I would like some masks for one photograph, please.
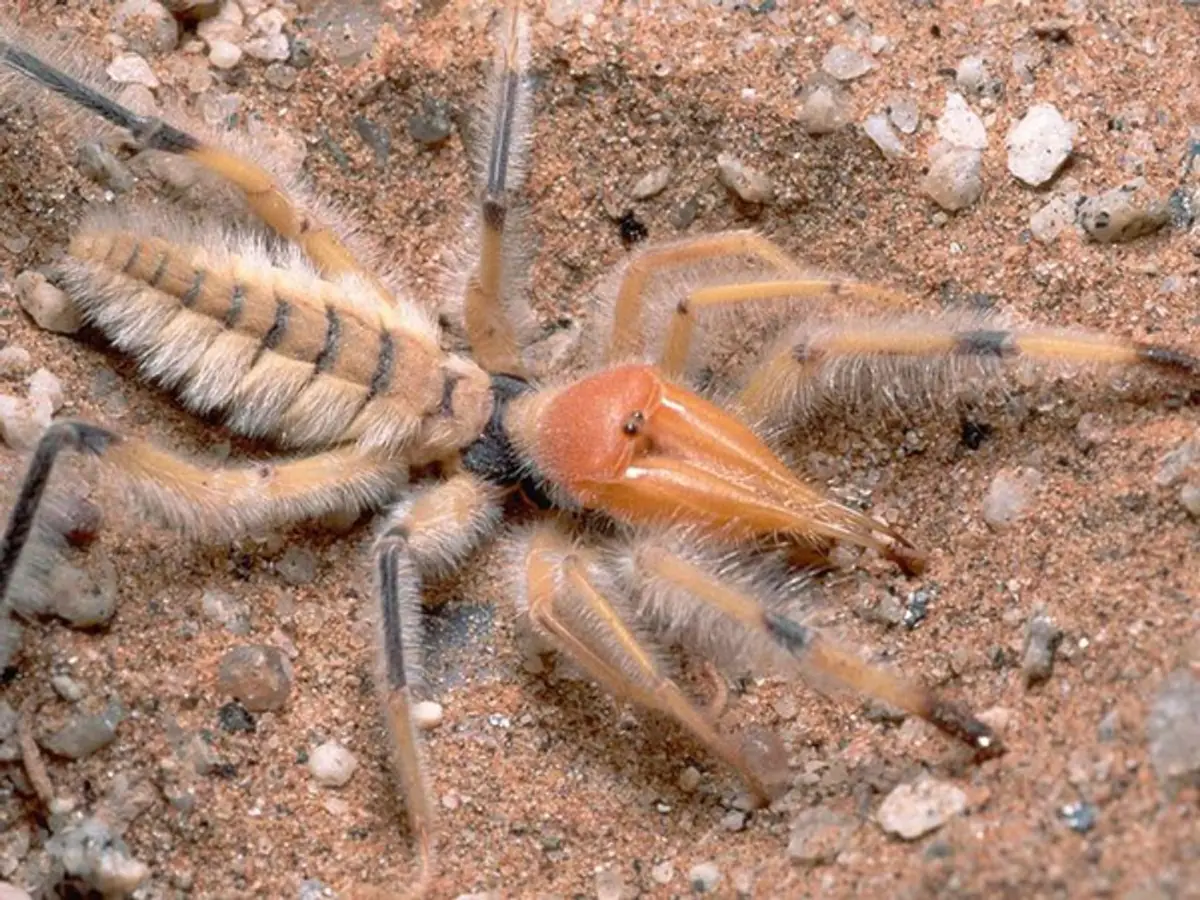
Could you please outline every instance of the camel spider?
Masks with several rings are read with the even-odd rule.
[[[7,85],[32,84],[122,130],[139,146],[188,161],[234,190],[242,209],[236,222],[168,206],[97,211],[76,230],[56,276],[90,323],[196,414],[221,414],[232,430],[305,455],[267,465],[203,467],[95,424],[58,420],[45,432],[34,451],[0,545],[0,588],[6,600],[36,589],[47,565],[40,516],[58,454],[69,449],[91,460],[158,521],[200,538],[221,539],[338,512],[382,512],[373,551],[379,666],[378,687],[395,773],[419,856],[421,894],[434,871],[435,823],[412,700],[420,669],[422,585],[463,565],[502,530],[509,501],[521,496],[539,510],[511,536],[507,580],[521,620],[540,638],[613,693],[671,718],[738,774],[762,803],[770,801],[769,779],[680,687],[656,653],[658,644],[678,644],[718,663],[749,660],[856,690],[922,717],[984,756],[1001,751],[994,734],[968,712],[859,658],[781,610],[804,587],[795,575],[840,544],[874,551],[917,573],[923,556],[891,526],[835,502],[797,477],[768,445],[769,430],[803,424],[820,408],[858,400],[940,399],[999,376],[1012,358],[1153,367],[1195,378],[1200,360],[1179,350],[1096,334],[1006,325],[990,314],[899,315],[887,309],[898,297],[883,287],[808,274],[778,246],[750,231],[727,232],[641,248],[612,279],[611,303],[595,311],[594,366],[584,377],[535,383],[526,368],[521,189],[530,135],[527,26],[514,2],[498,20],[496,62],[481,128],[478,206],[464,233],[470,252],[457,288],[470,357],[446,351],[436,325],[400,285],[368,268],[348,229],[317,213],[314,201],[244,146],[137,114],[13,40],[0,39]],[[733,386],[694,387],[706,360],[695,333],[713,316],[764,308],[798,319]],[[845,315],[851,304],[874,311],[860,319]]]

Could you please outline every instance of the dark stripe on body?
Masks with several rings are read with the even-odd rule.
[[[337,313],[333,307],[326,305],[326,317],[327,327],[324,344],[314,363],[316,373],[324,373],[333,367],[336,362],[339,351],[341,331],[341,323]]]
[[[141,242],[135,240],[131,253],[121,269],[122,274],[128,274],[138,262],[142,248]]]
[[[235,283],[232,288],[230,299],[230,304],[223,318],[223,323],[226,328],[234,328],[243,314],[245,302],[245,287],[239,283]]]
[[[406,687],[406,675],[404,662],[403,635],[399,597],[399,579],[400,553],[406,553],[406,539],[401,535],[389,536],[380,550],[377,564],[378,568],[380,615],[385,663],[389,689],[400,689]]]
[[[811,643],[813,635],[810,629],[786,617],[770,612],[764,612],[764,622],[768,631],[788,652],[797,657],[802,656]]]
[[[170,259],[170,255],[169,251],[164,250],[161,255],[157,264],[148,282],[151,287],[157,288],[167,270]]]
[[[192,284],[183,295],[180,299],[183,306],[186,308],[192,307],[200,296],[207,274],[206,270],[201,269],[197,269],[194,273]]]
[[[391,385],[394,372],[396,350],[394,336],[386,329],[380,331],[380,342],[376,367],[371,379],[368,390],[368,400],[387,392]]]
[[[975,330],[963,332],[956,335],[954,352],[961,355],[982,356],[998,358],[1016,355],[1018,351],[1014,341],[1012,332],[1004,330]]]

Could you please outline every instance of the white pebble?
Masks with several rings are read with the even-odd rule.
[[[817,135],[833,133],[843,127],[850,119],[847,101],[842,90],[835,85],[817,83],[807,89],[796,118],[802,129],[808,134]]]
[[[979,95],[986,84],[987,73],[984,61],[980,56],[969,56],[960,61],[955,71],[956,81],[957,86],[966,93]]]
[[[994,478],[983,501],[982,512],[985,522],[994,530],[1000,531],[1010,527],[1030,506],[1034,493],[1042,484],[1042,475],[1036,468],[1002,469]]]
[[[15,280],[15,285],[18,303],[35,321],[40,328],[58,333],[75,333],[82,325],[82,319],[76,307],[65,293],[47,281],[45,277],[36,271],[28,270],[19,274]]]
[[[52,416],[52,412],[48,401],[44,399],[24,399],[0,393],[0,438],[11,448],[22,451],[33,450],[42,434],[49,426]]]
[[[22,347],[15,345],[8,345],[0,349],[0,376],[11,376],[23,374],[29,370],[32,365],[32,358],[30,353]]]
[[[731,154],[721,153],[717,159],[719,179],[723,185],[735,192],[743,201],[760,204],[770,202],[774,196],[774,185],[769,176],[751,167],[747,166]]]
[[[866,134],[875,144],[884,156],[889,159],[896,159],[908,156],[908,151],[893,130],[886,116],[881,114],[877,114],[868,117],[863,124],[863,129]]]
[[[154,89],[160,86],[160,82],[148,63],[143,57],[133,53],[120,54],[107,68],[106,72],[111,79],[122,84],[140,84],[150,89]]]
[[[286,60],[290,54],[290,47],[286,36],[282,34],[274,34],[261,37],[252,38],[243,43],[243,48],[246,54],[256,59],[269,62]]]
[[[974,203],[982,194],[981,157],[979,151],[967,149],[951,149],[934,159],[922,183],[922,190],[942,208],[951,212],[963,209]]]
[[[64,402],[64,393],[62,385],[59,379],[45,368],[39,368],[29,378],[27,382],[29,395],[32,401],[42,397],[47,401],[53,413],[57,413],[62,407]]]
[[[888,106],[889,115],[891,122],[901,133],[910,135],[915,133],[920,123],[920,114],[918,105],[913,99],[898,97],[889,101]]]
[[[634,200],[645,200],[653,197],[662,192],[668,185],[672,170],[667,166],[660,166],[648,172],[637,181],[631,190],[631,195]]]
[[[987,131],[981,118],[971,109],[962,95],[956,92],[950,92],[947,96],[944,112],[937,122],[937,133],[942,140],[955,147],[982,151],[988,147]]]
[[[310,772],[317,783],[326,787],[341,787],[349,782],[357,768],[358,764],[356,757],[346,748],[336,742],[330,741],[319,746],[312,751],[309,760]]]
[[[1030,229],[1034,238],[1043,243],[1051,243],[1066,229],[1073,225],[1076,219],[1079,197],[1077,193],[1053,197],[1049,202],[1030,217]]]
[[[1008,149],[1008,169],[1016,178],[1033,187],[1041,186],[1050,180],[1070,155],[1077,126],[1066,120],[1052,104],[1039,104],[1032,107],[1025,116],[1009,130],[1006,141]]]
[[[1200,519],[1200,480],[1185,484],[1181,488],[1179,494],[1179,501],[1193,518]]]
[[[219,38],[215,38],[209,42],[208,60],[216,69],[227,70],[234,68],[240,61],[242,57],[242,49],[237,45],[229,41]]]
[[[852,48],[841,45],[834,45],[826,54],[822,61],[822,70],[831,76],[842,81],[852,80],[866,74],[874,68],[874,62],[868,57]]]
[[[720,870],[714,862],[703,862],[692,867],[688,874],[688,881],[693,891],[697,893],[707,893],[713,891],[719,883],[721,877]]]
[[[938,828],[952,817],[964,811],[967,805],[966,794],[956,786],[928,777],[923,777],[914,784],[902,784],[896,787],[881,804],[877,814],[877,819],[884,830],[907,840],[913,840]]]
[[[443,706],[435,701],[421,701],[414,705],[412,711],[412,718],[417,728],[424,731],[430,731],[439,726],[443,718]]]

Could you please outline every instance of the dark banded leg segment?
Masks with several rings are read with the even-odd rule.
[[[519,190],[523,179],[524,147],[528,140],[528,88],[525,68],[524,25],[515,4],[510,2],[503,25],[487,114],[488,130],[484,137],[489,142],[479,216],[479,256],[468,278],[464,306],[465,327],[475,359],[488,371],[520,376],[525,375],[516,325],[506,307],[504,293],[507,265],[514,264],[512,249],[513,236],[508,232],[511,197]]]
[[[1146,366],[1193,379],[1200,378],[1200,358],[1184,351],[1100,333],[1046,328],[1011,329],[999,328],[955,328],[934,319],[913,318],[884,322],[831,323],[814,328],[814,334],[781,346],[752,372],[739,398],[741,408],[750,419],[770,415],[788,399],[807,389],[854,393],[856,387],[845,379],[865,384],[876,375],[883,381],[896,377],[934,382],[938,375],[952,379],[952,362],[972,363],[985,373],[998,364],[1023,358],[1036,362],[1084,365]],[[925,360],[925,369],[913,369],[907,376],[889,374],[887,366],[906,360],[915,364]],[[813,387],[839,363],[839,383],[835,386]],[[948,382],[946,388],[952,391],[958,386]]]
[[[1003,749],[996,735],[967,711],[945,701],[928,690],[871,665],[825,638],[820,632],[765,608],[758,599],[690,562],[661,549],[651,548],[638,555],[646,577],[659,580],[659,596],[672,605],[676,617],[694,622],[707,633],[695,636],[701,641],[721,642],[720,629],[733,626],[760,636],[780,650],[815,683],[850,689],[854,693],[879,700],[925,719],[945,733],[969,745],[980,759],[998,755]],[[698,604],[702,608],[699,616],[693,611]]]
[[[420,897],[426,892],[434,873],[435,820],[427,767],[414,718],[414,688],[421,686],[422,625],[421,596],[423,581],[457,567],[499,523],[500,495],[488,484],[469,474],[460,474],[403,502],[393,509],[374,547],[377,603],[378,692],[390,749],[390,760],[405,807],[410,832],[418,850],[420,871],[416,884],[406,894]]]

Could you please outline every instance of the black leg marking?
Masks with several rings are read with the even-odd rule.
[[[138,115],[96,90],[46,63],[32,54],[0,41],[0,61],[16,72],[73,103],[100,116],[116,126],[127,130],[146,147],[174,153],[183,153],[200,148],[199,141],[182,131],[153,118]]]
[[[151,276],[148,283],[151,287],[157,288],[165,274],[169,264],[170,259],[170,255],[169,251],[164,250],[161,255]]]
[[[1175,349],[1163,346],[1142,344],[1137,347],[1138,359],[1143,362],[1157,366],[1174,370],[1189,375],[1200,375],[1200,358]]]
[[[1014,356],[1018,351],[1011,332],[1003,330],[977,330],[964,332],[956,336],[955,353],[962,355],[981,356],[999,358]]]
[[[801,657],[812,643],[813,633],[810,629],[784,616],[771,612],[764,612],[764,621],[768,631],[788,652],[797,657]]]
[[[56,459],[62,450],[69,448],[99,456],[120,436],[97,426],[68,421],[53,423],[41,437],[25,474],[17,500],[13,507],[3,536],[0,540],[0,599],[6,596],[16,564],[28,540]]]
[[[400,577],[402,568],[411,572],[411,563],[408,557],[407,542],[403,535],[388,533],[379,549],[377,560],[381,624],[388,685],[391,690],[403,689],[407,683],[403,644],[403,624],[401,620],[400,597]]]
[[[243,285],[239,283],[235,283],[232,288],[229,306],[223,319],[223,323],[226,328],[234,328],[243,314],[245,302],[245,289]]]
[[[1004,749],[1000,740],[989,727],[972,716],[969,712],[946,701],[934,700],[925,718],[945,733],[962,741],[976,749],[978,755],[985,758],[1002,754]]]
[[[202,291],[207,275],[206,270],[200,269],[195,270],[192,283],[180,299],[182,304],[186,308],[191,308],[197,301]]]
[[[340,319],[335,309],[327,304],[326,309],[327,329],[324,344],[314,363],[316,373],[325,373],[335,365],[339,350],[341,331]]]
[[[380,334],[380,342],[376,368],[372,376],[368,391],[368,399],[372,399],[388,391],[391,385],[395,366],[395,340],[392,334],[386,330],[382,330]]]
[[[140,257],[142,246],[140,241],[135,241],[131,253],[121,269],[122,274],[128,274],[134,267],[137,263]]]

